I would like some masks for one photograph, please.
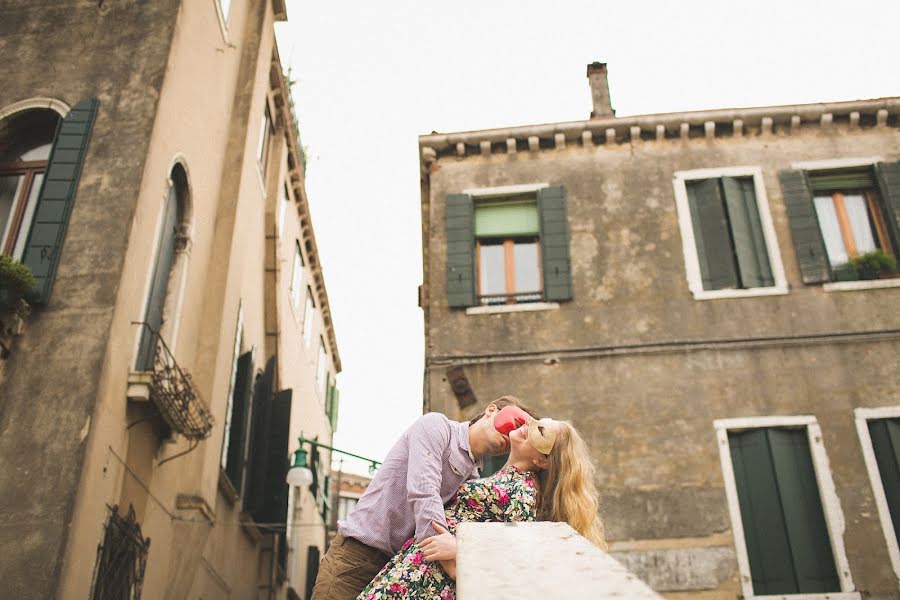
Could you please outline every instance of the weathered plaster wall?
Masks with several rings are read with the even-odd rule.
[[[110,325],[150,135],[179,2],[170,0],[148,3],[49,3],[36,10],[33,2],[4,1],[0,23],[0,53],[13,68],[7,70],[0,96],[0,107],[35,96],[55,97],[71,105],[85,97],[98,96],[100,103],[49,306],[36,310],[8,363],[0,394],[0,512],[0,578],[4,583],[4,593],[17,598],[48,598],[54,596],[85,451],[85,442],[102,375]]]
[[[485,402],[508,392],[519,396],[543,414],[572,421],[585,436],[597,466],[607,530],[616,557],[674,597],[732,598],[741,593],[713,419],[763,415],[815,415],[821,427],[846,525],[844,537],[853,578],[859,589],[888,594],[896,588],[853,421],[853,407],[897,404],[900,397],[896,338],[848,343],[751,346],[739,343],[727,349],[693,349],[642,353],[627,349],[616,355],[589,351],[574,357],[564,350],[717,338],[737,339],[899,328],[898,288],[848,292],[827,292],[801,283],[777,174],[793,161],[875,156],[900,159],[900,135],[894,128],[823,131],[813,127],[795,134],[664,141],[478,156],[441,158],[431,166],[426,236],[426,408],[466,419]],[[471,316],[446,307],[443,205],[445,195],[466,189],[542,182],[567,187],[574,299],[555,310]],[[688,288],[672,180],[674,171],[744,165],[761,167],[789,289],[787,296],[695,301]],[[480,402],[462,412],[445,376],[447,367],[461,363]],[[530,352],[528,358],[510,358],[509,352]]]

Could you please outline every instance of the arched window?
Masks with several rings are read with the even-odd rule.
[[[17,260],[21,259],[43,180],[60,116],[56,111],[44,108],[20,111],[0,122],[0,253],[11,256]]]
[[[179,243],[179,236],[186,213],[188,197],[188,183],[186,173],[181,165],[177,164],[173,169],[170,176],[171,183],[164,207],[162,223],[143,322],[147,325],[142,330],[136,363],[136,371],[152,371],[158,336],[163,327],[170,279]]]

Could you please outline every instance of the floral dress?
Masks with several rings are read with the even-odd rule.
[[[460,488],[455,498],[446,506],[445,513],[449,532],[455,534],[458,522],[523,521],[534,521],[536,506],[535,480],[530,472],[524,472],[508,464],[495,474],[486,478],[466,481]],[[426,561],[414,538],[406,542],[399,552],[388,562],[358,597],[357,600],[455,600],[455,583],[445,572],[439,563]]]

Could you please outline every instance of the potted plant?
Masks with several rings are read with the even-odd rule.
[[[897,263],[895,258],[879,249],[858,256],[850,260],[849,263],[856,272],[859,280],[870,280],[893,277],[897,275]]]
[[[9,311],[18,311],[22,300],[28,298],[32,292],[35,284],[35,280],[31,271],[27,266],[14,260],[10,256],[0,255],[0,312]]]

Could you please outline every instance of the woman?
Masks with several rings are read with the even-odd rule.
[[[456,497],[445,510],[449,533],[454,534],[459,521],[529,521],[538,520],[567,522],[582,535],[600,547],[605,547],[601,522],[598,515],[598,496],[593,481],[594,469],[584,442],[569,422],[547,419],[530,421],[509,434],[510,448],[509,460],[502,469],[490,477],[468,481],[462,485]],[[455,598],[455,539],[450,536],[440,535],[420,542],[410,539],[362,592],[356,600],[450,600]],[[440,525],[434,525],[439,533],[444,533]]]

